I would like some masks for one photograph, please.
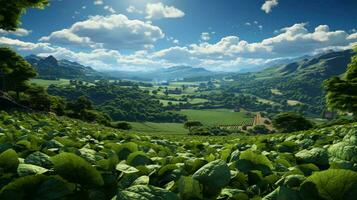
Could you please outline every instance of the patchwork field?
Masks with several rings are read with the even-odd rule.
[[[48,87],[50,85],[69,85],[69,83],[70,83],[68,79],[51,80],[37,79],[33,79],[29,82],[32,83],[34,83],[40,86],[44,87]]]
[[[189,120],[199,121],[206,125],[214,126],[219,125],[237,125],[248,124],[252,123],[254,116],[250,116],[245,112],[234,112],[233,110],[225,109],[215,109],[199,110],[195,110],[190,109],[186,110],[183,110],[178,112],[187,116]]]
[[[155,123],[147,122],[143,123],[135,122],[130,122],[131,126],[133,127],[132,130],[129,131],[141,134],[146,134],[167,135],[165,134],[174,135],[184,135],[188,134],[188,130],[183,127],[183,124],[177,123]]]

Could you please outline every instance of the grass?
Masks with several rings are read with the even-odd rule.
[[[198,110],[186,109],[188,110],[183,110],[178,112],[187,116],[189,120],[199,121],[205,125],[213,126],[222,125],[240,125],[243,123],[249,122],[253,120],[253,117],[252,117],[246,114],[248,113],[242,112],[234,112],[233,110],[225,109],[214,109]]]
[[[194,104],[201,104],[209,101],[207,99],[199,98],[193,98],[195,99],[191,99],[190,98],[189,103]]]
[[[280,90],[276,89],[271,89],[271,93],[275,95],[283,95],[283,94]]]
[[[62,86],[69,85],[70,81],[67,79],[51,80],[36,79],[32,79],[30,82],[30,83],[34,83],[40,86],[44,87],[48,87],[50,85],[55,85]]]
[[[147,122],[143,123],[135,122],[129,122],[133,128],[129,131],[132,132],[143,134],[168,135],[166,134],[173,135],[184,135],[188,134],[188,130],[184,128],[183,124],[177,123],[157,123]]]

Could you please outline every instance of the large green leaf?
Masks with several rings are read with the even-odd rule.
[[[81,184],[85,186],[99,186],[103,185],[103,180],[100,173],[92,166],[86,161],[82,158],[74,154],[70,153],[61,153],[51,158],[52,161],[54,165],[55,172],[59,174],[61,176],[71,182]]]
[[[54,177],[50,177],[42,175],[30,175],[32,176],[27,176],[19,178],[15,180],[1,189],[0,194],[0,199],[12,199],[16,200],[25,199],[36,199],[41,200],[39,199],[53,200],[62,198],[69,194],[74,190],[73,186],[58,178]]]
[[[18,156],[16,152],[12,149],[9,149],[0,154],[0,169],[4,170],[6,172],[16,172],[17,168],[19,164]]]
[[[30,164],[36,165],[39,166],[46,168],[51,168],[53,164],[52,163],[49,156],[41,152],[37,151],[38,152],[35,152],[26,157],[25,162],[25,163]]]
[[[312,183],[316,186],[317,191],[320,197],[327,200],[355,200],[357,196],[357,173],[353,171],[341,169],[330,169],[328,170],[314,173],[314,174],[307,178],[305,182],[301,186],[302,188],[306,187]],[[309,195],[308,193],[303,195]]]
[[[119,190],[117,196],[117,200],[178,200],[178,199],[177,195],[167,190],[160,188],[152,186],[142,185],[137,185],[129,187],[125,190]]]
[[[222,188],[226,186],[230,181],[231,177],[230,170],[226,163],[224,161],[220,160],[215,160],[205,165],[195,172],[192,177],[200,182],[204,187],[203,193],[205,197],[209,197],[212,198],[219,195],[220,192]]]
[[[19,164],[17,171],[18,175],[20,176],[24,176],[38,174],[42,174],[47,172],[48,170],[48,169],[38,166],[30,164]]]
[[[127,163],[132,166],[134,166],[147,165],[152,163],[152,161],[148,155],[143,152],[139,151],[129,154],[127,159]]]
[[[140,171],[134,167],[128,165],[124,163],[119,163],[118,165],[117,163],[116,170],[117,170],[124,173],[128,174],[132,173],[136,173]]]
[[[203,188],[199,182],[191,177],[188,177],[182,176],[179,181],[179,192],[181,199],[202,199],[203,197],[203,196],[202,192]]]
[[[314,148],[310,150],[303,150],[295,154],[296,158],[297,158],[298,162],[307,163],[312,163],[319,166],[327,166],[329,163],[327,150],[322,148]]]
[[[282,186],[281,186],[269,194],[264,197],[263,200],[301,200],[298,191]]]

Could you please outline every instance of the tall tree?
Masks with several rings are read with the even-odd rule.
[[[34,68],[23,58],[15,52],[9,48],[5,47],[0,47],[0,70],[1,78],[0,76],[1,89],[6,91],[11,90],[16,91],[18,100],[19,98],[19,93],[27,89],[27,81],[32,78],[36,76],[36,72]]]
[[[324,86],[327,92],[326,97],[327,104],[331,109],[335,109],[347,112],[353,113],[354,117],[357,117],[357,55],[352,57],[351,63],[348,66],[347,71],[342,78],[338,77],[333,77],[329,79],[324,82]],[[357,46],[354,48],[357,53]]]
[[[22,14],[25,13],[28,8],[44,8],[49,3],[48,0],[0,0],[0,29],[2,29],[10,31],[14,31],[17,29],[20,24],[20,19]]]

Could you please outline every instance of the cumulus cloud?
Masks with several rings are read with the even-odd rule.
[[[206,41],[210,40],[210,34],[208,32],[205,32],[201,33],[201,39],[202,41]]]
[[[312,54],[329,50],[339,50],[351,48],[353,44],[357,44],[357,33],[351,33],[341,30],[330,30],[329,26],[325,25],[320,25],[311,30],[307,30],[307,24],[303,23],[299,23],[288,27],[282,28],[277,35],[257,42],[251,43],[242,39],[237,36],[227,36],[214,43],[203,41],[197,44],[193,44],[185,46],[175,46],[160,50],[148,49],[135,51],[131,54],[120,52],[117,48],[111,49],[103,46],[92,49],[73,50],[51,43],[45,42],[33,43],[4,37],[0,37],[0,43],[14,47],[23,54],[37,54],[45,56],[50,55],[75,61],[99,69],[136,70],[147,70],[180,65],[187,65],[207,68],[213,70],[235,71],[244,68],[264,66],[271,64],[280,59],[295,57],[308,54]],[[67,29],[65,35],[75,34],[68,38],[76,43],[80,42],[94,45],[98,45],[98,38],[94,41],[92,37],[77,36],[77,26]],[[167,40],[172,42],[176,39],[172,37],[166,37]],[[78,30],[82,30],[82,24],[79,29]]]
[[[278,0],[266,0],[265,2],[261,7],[262,10],[266,13],[270,13],[272,10],[272,8],[277,6],[278,4]]]
[[[164,34],[160,28],[139,20],[130,20],[125,15],[117,14],[119,15],[114,14],[109,16],[93,16],[84,21],[77,22],[69,28],[54,32],[48,36],[40,38],[40,41],[63,45],[72,45],[85,47],[115,49],[140,49],[151,48],[156,41],[164,37]]]
[[[116,13],[116,12],[113,7],[106,5],[105,7],[104,5],[104,9],[109,11],[109,12],[113,14]]]
[[[148,3],[146,6],[146,15],[147,13],[146,19],[153,19],[172,18],[180,18],[184,16],[185,14],[184,12],[172,6],[167,6],[160,2],[161,3]]]
[[[0,35],[13,35],[21,37],[28,36],[32,31],[22,28],[19,28],[15,31],[8,31],[1,29],[0,30]]]
[[[129,13],[135,13],[142,14],[143,12],[143,11],[138,9],[134,6],[130,6],[125,10]]]

